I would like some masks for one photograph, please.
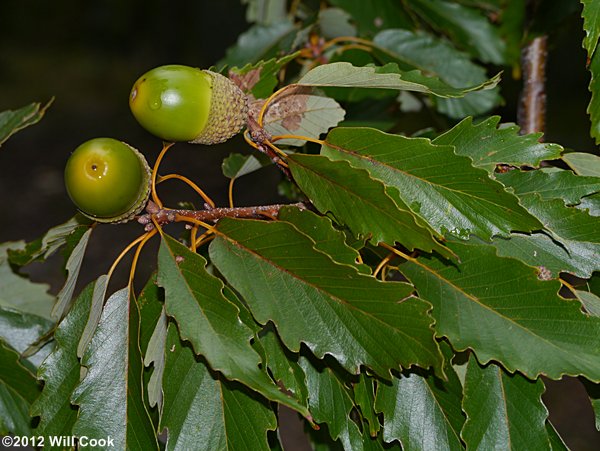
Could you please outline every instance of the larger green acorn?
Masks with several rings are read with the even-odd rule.
[[[239,132],[247,122],[248,104],[246,96],[233,82],[223,75],[211,71],[180,65],[166,65],[148,71],[136,81],[130,93],[129,102],[131,110],[137,121],[149,132],[166,141],[185,141],[208,145],[224,142]]]
[[[131,219],[143,209],[149,197],[150,190],[151,172],[144,156],[137,150],[125,143],[111,138],[95,138],[80,145],[70,156],[65,167],[65,183],[68,194],[73,202],[84,215],[99,222],[124,222]]]

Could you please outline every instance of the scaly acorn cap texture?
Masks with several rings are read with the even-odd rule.
[[[225,141],[237,134],[243,128],[247,121],[249,104],[246,96],[237,85],[228,78],[220,74],[207,70],[203,70],[203,72],[209,74],[212,80],[212,92],[208,120],[202,132],[190,142],[192,143],[210,145],[220,143]]]
[[[83,214],[99,222],[108,223],[124,223],[134,219],[137,215],[143,211],[149,199],[151,191],[151,175],[152,171],[144,155],[135,148],[128,144],[123,142],[125,144],[132,149],[135,154],[138,158],[142,168],[143,181],[141,185],[137,200],[135,202],[128,211],[116,217],[110,218],[98,218],[90,216]]]

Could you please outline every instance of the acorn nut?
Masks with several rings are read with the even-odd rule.
[[[151,178],[151,171],[145,158],[139,151],[127,144],[111,138],[95,138],[80,145],[71,155],[66,164],[64,177],[67,191],[72,201],[84,215],[99,222],[126,222],[142,211],[149,197]]]
[[[247,122],[248,104],[246,96],[233,82],[223,75],[211,71],[180,65],[166,65],[148,71],[135,82],[129,97],[130,108],[137,121],[149,132],[166,141],[184,141],[209,145],[224,142],[239,132]]]

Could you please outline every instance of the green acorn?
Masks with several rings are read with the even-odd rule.
[[[80,145],[71,155],[66,164],[64,177],[67,191],[72,201],[84,215],[98,222],[126,222],[142,211],[149,197],[151,178],[151,171],[145,158],[139,151],[127,144],[111,138],[95,138]]]
[[[148,131],[163,140],[172,142],[183,141],[209,145],[224,142],[239,132],[247,122],[248,104],[246,96],[233,82],[223,75],[211,71],[180,65],[168,65],[155,68],[142,75],[135,83],[131,91],[129,100],[130,108],[137,121]]]

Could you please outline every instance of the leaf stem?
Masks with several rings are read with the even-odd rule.
[[[152,171],[151,188],[152,201],[161,208],[164,206],[160,200],[156,191],[156,181],[159,167],[162,160],[167,151],[174,143],[163,143],[163,147],[160,153],[155,162],[154,167]]]
[[[119,255],[114,261],[109,270],[107,274],[107,279],[111,280],[110,279],[116,267],[119,263],[130,250],[136,245],[145,239],[149,235],[151,231],[147,231],[147,232],[137,238],[130,243],[126,247]]]
[[[373,42],[363,39],[351,36],[341,36],[332,39],[328,41],[322,46],[322,50],[326,50],[328,48],[341,42],[351,42],[365,46],[371,48],[373,47]]]
[[[270,141],[275,142],[279,140],[288,139],[304,140],[318,144],[323,145],[325,144],[325,141],[300,135],[297,135],[288,134],[284,135],[277,135],[272,137]]]
[[[202,227],[211,232],[214,233],[214,226],[210,225],[205,222],[192,217],[176,214],[175,217],[175,222],[185,222],[193,224],[196,226]]]
[[[230,180],[228,188],[228,192],[229,208],[234,208],[233,193],[233,189],[236,178],[234,177],[230,179]]]
[[[406,254],[392,246],[389,245],[383,242],[382,242],[378,244],[380,246],[386,249],[387,249],[398,256],[408,261],[410,261],[419,264],[419,266],[421,266],[420,262],[417,261],[417,259]]]
[[[573,285],[561,278],[559,278],[559,280],[563,286],[569,290],[575,297],[577,297],[576,292],[577,291],[575,287]]]
[[[195,253],[196,253],[197,249],[196,242],[196,236],[198,231],[198,227],[197,226],[193,226],[190,233],[190,250]]]
[[[336,52],[341,53],[347,50],[355,49],[362,50],[369,53],[373,52],[373,48],[372,47],[359,44],[348,44],[341,46],[337,49],[336,48]]]
[[[375,279],[379,273],[391,260],[397,256],[397,255],[394,251],[387,256],[383,259],[380,262],[375,269],[372,275]],[[383,271],[382,273],[382,279],[383,277]]]
[[[207,242],[213,239],[215,235],[212,231],[208,230],[201,235],[201,236],[196,239],[195,245],[196,249],[198,248]]]
[[[291,84],[285,86],[274,92],[271,96],[267,98],[260,111],[257,119],[258,125],[262,128],[263,126],[264,116],[268,108],[275,98],[285,91],[293,87],[298,86],[295,84]]]
[[[202,197],[206,203],[210,205],[213,209],[215,207],[215,203],[203,190],[192,181],[186,177],[179,174],[169,174],[164,176],[158,176],[158,183],[171,179],[177,179],[182,181],[188,185]]]
[[[147,242],[158,232],[155,228],[153,231],[147,232],[143,238],[140,242],[135,252],[130,269],[129,281],[128,285],[131,287],[132,286],[139,257],[141,251]]]

